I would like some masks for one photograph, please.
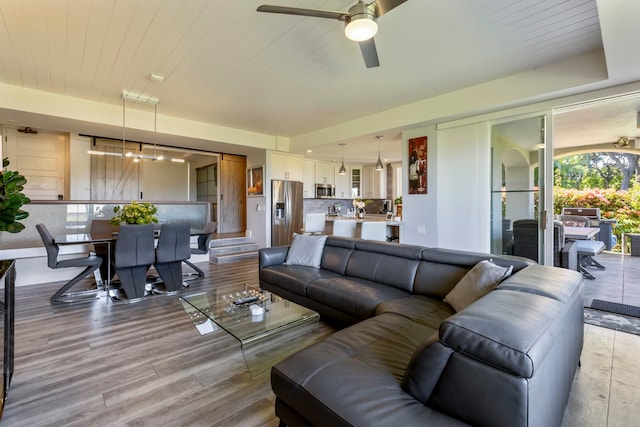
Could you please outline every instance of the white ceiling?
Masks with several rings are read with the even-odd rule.
[[[356,0],[142,0],[134,1],[96,0],[0,1],[0,83],[120,106],[123,91],[159,99],[158,114],[266,134],[293,137],[451,91],[554,63],[567,57],[604,49],[596,0],[452,0],[442,1],[410,0],[379,19],[379,31],[375,38],[381,67],[366,69],[357,44],[346,39],[340,21],[255,12],[261,3],[346,11]],[[631,132],[630,124],[619,124],[615,131],[597,129],[597,119],[590,117],[590,126],[566,124],[583,141]],[[377,157],[375,134],[349,140],[344,152],[373,163]],[[384,133],[381,157],[399,161],[400,129],[392,129]],[[32,126],[28,117],[12,115],[12,110],[0,110],[0,122],[20,121],[19,125]],[[334,158],[340,154],[336,145],[312,153],[317,158]],[[153,72],[167,77],[164,83],[154,83],[147,78]],[[87,124],[77,123],[83,133],[95,131]],[[613,119],[621,119],[622,113],[614,112]]]

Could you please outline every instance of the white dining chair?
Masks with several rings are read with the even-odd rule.
[[[356,220],[335,220],[333,223],[333,235],[343,237],[349,237],[356,238]]]
[[[305,234],[324,234],[325,230],[325,224],[326,218],[324,213],[306,213],[305,216],[303,232]]]
[[[369,221],[361,223],[361,239],[367,240],[386,241],[387,239],[387,225],[385,221]]]

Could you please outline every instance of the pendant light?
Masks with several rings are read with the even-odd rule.
[[[345,175],[346,173],[346,169],[344,163],[344,146],[347,144],[343,143],[338,144],[341,146],[342,154],[342,163],[340,168],[339,169],[339,175]]]
[[[382,171],[384,168],[380,156],[380,146],[383,136],[379,135],[377,136],[379,144],[378,155],[378,159],[375,168],[378,171]]]

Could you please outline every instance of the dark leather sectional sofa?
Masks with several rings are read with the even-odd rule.
[[[321,341],[291,356],[273,367],[271,375],[272,388],[276,396],[275,414],[288,426],[452,426],[465,425],[488,426],[558,426],[561,421],[583,345],[582,275],[566,269],[535,265],[522,258],[493,256],[467,252],[330,237],[325,244],[320,268],[283,264],[289,247],[264,248],[260,252],[260,284],[262,288],[319,312],[323,317],[349,325]],[[442,299],[477,262],[490,258],[498,265],[513,265],[513,273],[494,290],[457,313]]]

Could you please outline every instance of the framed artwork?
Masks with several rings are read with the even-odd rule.
[[[421,137],[413,138],[408,140],[408,152],[409,156],[408,177],[408,194],[427,194],[427,139],[426,135]]]
[[[263,176],[264,166],[259,166],[257,167],[247,169],[247,197],[263,196]]]

